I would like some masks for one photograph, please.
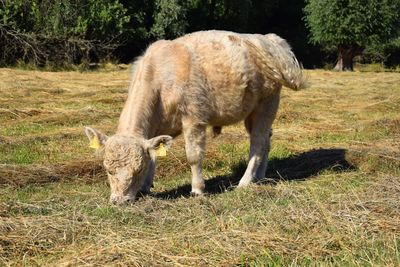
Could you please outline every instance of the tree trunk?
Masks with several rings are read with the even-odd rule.
[[[353,58],[356,56],[357,48],[355,45],[351,45],[347,46],[341,44],[338,48],[338,59],[335,67],[334,68],[335,71],[353,71]]]

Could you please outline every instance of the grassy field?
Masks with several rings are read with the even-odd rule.
[[[243,190],[233,190],[245,168],[248,149],[247,135],[242,124],[224,128],[222,135],[214,139],[209,138],[204,169],[207,179],[207,196],[190,198],[190,169],[185,160],[182,137],[175,141],[167,157],[159,160],[153,194],[142,198],[130,206],[113,206],[108,203],[109,190],[100,159],[94,155],[83,132],[83,126],[90,125],[111,134],[116,127],[116,123],[127,93],[129,70],[116,68],[97,72],[46,72],[0,69],[0,266],[101,266],[105,265],[168,266],[393,266],[400,266],[400,73],[336,73],[325,71],[308,71],[311,87],[298,93],[284,89],[279,113],[275,123],[270,162],[265,181]]]

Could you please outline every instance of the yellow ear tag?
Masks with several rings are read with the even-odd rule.
[[[90,140],[90,144],[89,147],[95,149],[99,149],[100,147],[100,142],[97,136],[95,136]]]
[[[163,157],[167,155],[165,147],[163,143],[162,142],[156,150],[156,155],[159,157]]]

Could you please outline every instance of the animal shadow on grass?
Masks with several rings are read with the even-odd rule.
[[[288,181],[293,180],[304,180],[316,175],[324,170],[330,170],[338,173],[348,171],[357,170],[355,166],[346,160],[346,149],[320,149],[312,150],[281,159],[273,158],[269,160],[267,172],[265,176],[266,178],[256,183],[261,184],[275,184],[279,181],[284,180]],[[247,162],[242,161],[232,167],[232,172],[228,175],[214,177],[205,181],[206,187],[205,194],[217,194],[231,190],[237,185],[247,166]],[[174,189],[156,194],[155,197],[163,199],[175,199],[181,197],[190,197],[191,185],[187,184]]]

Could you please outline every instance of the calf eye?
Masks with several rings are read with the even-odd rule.
[[[112,176],[115,175],[115,171],[113,171],[107,170],[107,174]]]

